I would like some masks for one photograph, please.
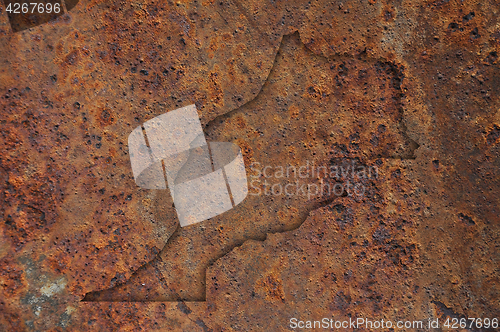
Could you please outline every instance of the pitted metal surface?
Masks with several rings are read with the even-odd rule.
[[[136,1],[80,1],[71,11],[48,23],[13,33],[3,3],[0,10],[0,187],[2,220],[0,230],[0,330],[149,330],[206,331],[289,330],[289,318],[312,319],[350,316],[392,320],[455,317],[499,317],[499,274],[500,100],[498,4],[494,1],[479,2],[441,1],[400,2],[372,1],[248,1]],[[180,233],[168,191],[141,189],[135,184],[126,140],[133,129],[160,114],[195,103],[207,140],[237,143],[247,166],[253,162],[274,166],[314,161],[316,165],[377,166],[377,176],[362,181],[367,190],[364,196],[334,195],[307,199],[268,195],[250,196],[239,207]]]

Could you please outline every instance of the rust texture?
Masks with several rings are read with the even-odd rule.
[[[86,299],[115,301],[148,299],[153,300],[205,300],[205,273],[207,266],[250,238],[264,240],[267,234],[281,232],[297,228],[306,218],[311,209],[333,202],[337,196],[348,196],[346,180],[356,183],[352,173],[347,177],[330,177],[330,166],[344,166],[345,172],[351,167],[359,170],[372,168],[374,173],[381,158],[412,158],[416,143],[407,138],[401,121],[400,86],[402,74],[394,64],[366,59],[353,59],[342,57],[332,60],[315,55],[300,42],[298,34],[285,36],[271,72],[258,96],[243,106],[211,121],[204,130],[212,141],[232,141],[244,148],[245,164],[249,166],[251,195],[236,208],[206,222],[178,230],[170,239],[157,259],[135,276],[132,288],[128,285],[118,286],[119,294],[111,290],[97,296],[91,295]],[[155,289],[156,294],[140,294],[149,290],[144,284],[148,277],[159,276],[160,280],[150,280],[147,284],[164,289]],[[293,166],[284,175],[280,176],[279,167]],[[366,189],[363,195],[373,197],[376,193]],[[179,256],[191,264],[176,263]],[[375,99],[380,104],[376,109],[370,107]],[[343,190],[332,190],[337,181]],[[368,182],[378,174],[372,174],[372,178],[360,179]],[[289,189],[285,195],[284,189],[288,184]],[[359,188],[358,199],[363,198]],[[315,184],[314,190],[306,187]],[[176,218],[174,213],[166,218]],[[317,168],[322,166],[329,172]]]
[[[44,0],[36,3],[36,6],[23,1],[11,0],[5,0],[4,3],[6,8],[11,8],[7,11],[12,31],[17,32],[54,20],[64,14],[64,6],[62,2],[57,0],[51,1]],[[58,6],[56,10],[54,10],[54,5]]]
[[[309,319],[358,317],[421,320],[451,317],[500,317],[499,240],[500,206],[500,75],[498,58],[500,50],[499,4],[495,1],[249,1],[64,1],[75,8],[52,21],[17,33],[12,31],[4,5],[0,2],[0,216],[0,331],[84,330],[269,331],[289,330],[289,318]],[[206,222],[180,229],[167,190],[145,190],[135,186],[127,149],[127,135],[140,124],[167,111],[195,103],[208,139],[235,142],[242,148],[249,176],[258,174],[248,166],[256,161],[264,166],[297,165],[377,167],[377,176],[359,180],[367,190],[363,195],[330,194],[313,196],[251,195],[238,207]],[[344,184],[355,180],[351,174],[339,179],[308,175],[307,183]],[[266,190],[262,177],[251,193]],[[268,181],[285,185],[289,179],[274,178]]]

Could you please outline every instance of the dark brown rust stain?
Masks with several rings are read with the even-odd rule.
[[[11,28],[13,32],[18,32],[52,21],[56,19],[64,14],[64,6],[62,0],[41,0],[36,2],[37,6],[34,8],[27,2],[15,0],[3,0],[6,9],[10,5],[10,10],[8,13]],[[26,13],[23,13],[23,10],[21,6],[23,3],[28,5]],[[59,12],[57,13],[53,9],[56,4],[59,6]],[[47,4],[50,4],[51,13],[48,13],[46,9]],[[42,5],[43,9],[38,9],[38,5]],[[16,3],[19,7],[15,6]]]

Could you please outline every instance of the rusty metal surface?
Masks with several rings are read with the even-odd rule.
[[[358,169],[373,167],[376,171],[377,158],[412,158],[416,143],[409,139],[401,122],[400,87],[402,74],[394,64],[364,59],[337,58],[332,60],[315,55],[304,47],[297,34],[285,36],[270,74],[258,96],[243,106],[211,121],[204,130],[211,141],[233,141],[244,148],[245,163],[251,177],[250,196],[236,208],[202,223],[178,230],[170,239],[157,259],[134,277],[133,285],[127,283],[105,293],[89,295],[85,300],[116,301],[149,299],[158,301],[177,300],[205,300],[205,273],[206,267],[249,239],[264,240],[267,234],[281,232],[297,228],[313,208],[332,203],[337,197],[348,195],[346,181],[356,182],[352,175],[347,178],[332,178],[329,171],[316,170],[315,175],[312,167],[327,167],[345,164],[344,170],[353,165]],[[153,275],[161,279],[148,282],[155,286],[153,294],[140,294],[149,289],[143,285]],[[278,172],[289,165],[293,166],[283,177]],[[367,189],[364,195],[371,197],[378,194]],[[374,100],[380,102],[376,109],[370,108]],[[164,217],[173,219],[169,223],[175,223],[175,213]],[[332,190],[337,182],[344,190]],[[306,186],[313,184],[318,186],[306,192]],[[171,204],[171,199],[158,204]],[[288,185],[288,196],[283,189]],[[321,191],[321,179],[325,183]],[[368,182],[373,179],[362,179]]]
[[[206,331],[287,330],[289,318],[362,317],[393,319],[426,319],[432,317],[499,317],[499,299],[500,145],[499,5],[495,1],[463,3],[458,1],[385,2],[369,1],[260,2],[207,1],[147,2],[80,1],[72,11],[53,21],[18,33],[11,32],[3,3],[0,25],[0,143],[1,226],[0,231],[0,330],[151,330]],[[360,198],[338,195],[310,199],[250,195],[239,207],[211,220],[176,232],[176,217],[168,192],[138,189],[134,182],[128,158],[127,137],[131,130],[152,117],[191,103],[196,104],[209,139],[236,142],[244,151],[245,162],[272,166],[303,163],[378,166],[378,177],[366,180],[367,194]]]
[[[12,31],[17,32],[34,27],[35,26],[46,23],[59,17],[64,14],[64,4],[60,1],[55,0],[51,1],[44,0],[39,2],[34,5],[34,3],[25,5],[23,7],[23,2],[19,1],[6,0],[4,3],[6,7],[11,9],[7,11]],[[55,11],[53,7],[57,8]]]

